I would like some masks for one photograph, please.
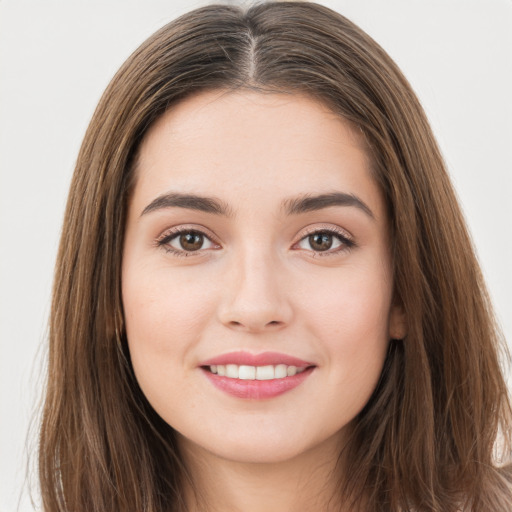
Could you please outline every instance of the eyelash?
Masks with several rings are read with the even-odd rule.
[[[167,252],[179,257],[187,257],[195,255],[195,253],[200,253],[205,249],[200,249],[196,251],[187,251],[183,249],[177,249],[169,245],[170,242],[182,235],[187,234],[196,234],[204,237],[204,239],[209,241],[213,244],[218,245],[218,243],[214,241],[214,237],[206,233],[200,229],[194,228],[180,227],[166,232],[156,240],[156,245]]]
[[[197,228],[188,228],[187,227],[174,229],[166,232],[156,240],[156,245],[167,252],[179,257],[188,257],[196,254],[198,255],[206,249],[199,249],[196,251],[189,251],[182,249],[176,249],[169,245],[173,240],[184,234],[196,234],[202,236],[212,244],[219,245],[212,236]],[[324,234],[334,237],[341,243],[340,247],[334,250],[318,251],[310,250],[315,257],[326,257],[336,255],[339,253],[346,252],[356,246],[355,242],[343,231],[331,227],[327,228],[315,228],[308,231],[301,237],[299,241],[294,244],[294,247],[306,239],[313,235]]]
[[[314,257],[324,257],[335,256],[341,253],[347,252],[356,246],[354,241],[345,231],[331,227],[320,228],[316,227],[306,231],[306,232],[297,243],[293,244],[296,246],[306,239],[313,235],[322,234],[326,234],[335,238],[341,243],[340,247],[334,250],[318,251],[311,250]]]

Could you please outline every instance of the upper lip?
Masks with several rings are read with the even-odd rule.
[[[217,356],[201,363],[200,366],[225,365],[229,364],[253,366],[260,366],[284,364],[290,366],[295,366],[301,368],[305,368],[313,365],[311,363],[289,355],[275,352],[266,352],[255,354],[244,351],[236,351]]]

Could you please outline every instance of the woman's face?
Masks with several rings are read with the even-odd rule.
[[[181,434],[181,442],[190,449],[238,461],[281,462],[341,441],[377,386],[390,338],[404,335],[400,311],[392,305],[392,278],[388,221],[383,198],[370,173],[370,165],[361,136],[319,103],[300,95],[216,92],[198,94],[172,108],[150,129],[141,146],[137,168],[137,181],[129,207],[122,271],[123,301],[130,354],[138,384],[157,413]]]

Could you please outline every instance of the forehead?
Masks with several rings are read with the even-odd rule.
[[[315,194],[338,191],[360,195],[373,204],[379,215],[381,207],[380,193],[370,171],[370,161],[363,136],[339,116],[322,104],[303,95],[274,93],[210,91],[197,94],[179,103],[163,115],[151,128],[145,136],[138,155],[136,196],[145,196],[146,200],[169,190],[185,193],[202,193],[223,198],[235,208],[251,203],[257,199],[271,208],[272,199],[308,193]]]

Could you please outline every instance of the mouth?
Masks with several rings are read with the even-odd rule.
[[[256,366],[246,365],[227,364],[225,365],[216,365],[202,366],[203,369],[219,376],[232,379],[247,380],[255,380],[262,381],[287,378],[303,372],[310,367],[299,367],[292,365],[281,364],[273,365]]]
[[[313,372],[317,366],[299,359],[282,354],[268,353],[255,355],[244,352],[236,352],[215,358],[204,363],[200,367],[204,374],[215,387],[233,397],[254,400],[271,399],[294,389],[307,379]]]

